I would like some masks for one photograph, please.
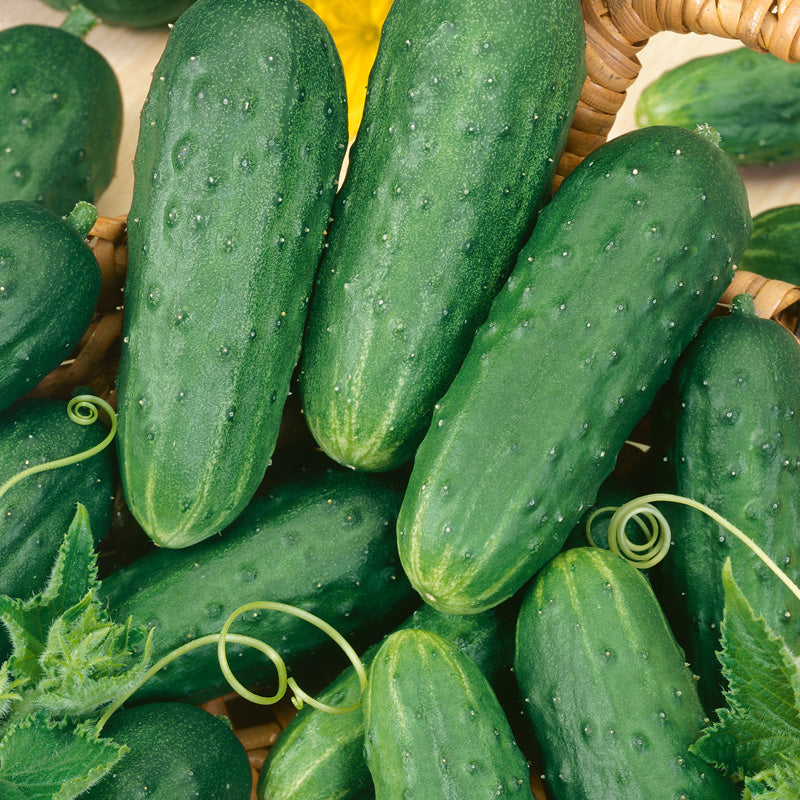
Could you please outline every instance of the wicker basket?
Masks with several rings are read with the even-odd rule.
[[[661,31],[707,34],[738,40],[756,51],[769,52],[787,61],[800,61],[800,0],[651,0],[582,0],[587,37],[587,75],[567,143],[567,147],[557,166],[556,187],[582,159],[605,141],[631,84],[635,81],[641,67],[636,55],[653,35]],[[71,358],[48,375],[31,394],[66,399],[76,386],[87,386],[114,406],[116,400],[115,382],[122,332],[122,291],[127,263],[127,242],[125,217],[100,218],[90,233],[92,247],[101,266],[103,282],[97,314]],[[255,781],[271,746],[296,711],[287,699],[269,708],[253,707],[234,694],[218,698],[204,705],[211,713],[227,715],[249,754],[254,779],[252,795],[255,799]],[[800,287],[739,270],[720,302],[720,312],[738,292],[751,292],[754,296],[758,315],[773,318],[798,337],[800,333]],[[544,789],[534,768],[531,781],[536,798],[544,798]]]

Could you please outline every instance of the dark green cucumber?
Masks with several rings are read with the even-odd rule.
[[[183,703],[152,703],[117,712],[111,717],[103,729],[102,735],[131,748],[111,772],[81,796],[86,800],[131,800],[145,797],[150,800],[249,800],[253,776],[246,751],[226,721],[215,717],[202,709]]]
[[[361,707],[344,715],[332,715],[306,705],[291,721],[274,744],[260,773],[256,795],[261,800],[369,800],[374,797],[373,783],[363,755],[364,733],[363,713]],[[446,615],[424,604],[403,623],[401,629],[414,628],[436,633],[454,644],[478,666],[496,691],[509,680],[516,606],[513,614],[505,607],[476,615]],[[355,671],[349,667],[325,689],[314,696],[319,701],[341,707],[357,702],[360,694],[360,685]],[[369,668],[382,643],[378,641],[360,657],[365,668]]]
[[[0,410],[36,386],[43,377],[68,357],[92,320],[100,291],[101,272],[93,252],[84,239],[87,230],[78,231],[69,221],[30,201],[0,201],[0,361]]]
[[[413,605],[413,593],[399,566],[393,532],[403,484],[387,478],[357,474],[338,467],[291,480],[255,497],[235,523],[219,535],[183,550],[159,549],[109,575],[101,584],[112,617],[154,627],[154,660],[193,639],[220,631],[227,617],[243,604],[253,601],[275,601],[298,606],[322,618],[347,637],[367,644],[401,621]],[[181,656],[144,685],[137,695],[139,700],[182,699],[201,703],[222,693],[228,687],[218,665],[216,647],[205,646]],[[335,652],[337,647],[319,630],[293,616],[272,611],[247,614],[230,630],[259,638],[276,648],[291,667],[314,655]],[[227,650],[233,671],[243,683],[272,679],[273,672],[261,653],[232,643]]]
[[[721,135],[720,147],[739,165],[780,163],[800,159],[800,67],[769,54],[742,47],[727,52],[694,58],[665,72],[643,90],[637,103],[635,111],[637,125],[678,125],[692,129],[701,124],[708,124]]]
[[[800,285],[800,204],[789,204],[768,209],[754,216],[752,232],[740,264],[741,268],[771,279],[781,280],[796,285]]]
[[[149,28],[163,26],[175,20],[192,4],[194,0],[82,0],[82,4],[102,19],[105,23],[115,25],[123,25],[138,28]]]
[[[334,206],[333,223],[313,294],[299,383],[307,422],[320,446],[337,461],[364,470],[387,470],[410,460],[430,420],[433,405],[452,379],[474,334],[532,226],[538,208],[550,195],[556,162],[562,151],[584,77],[585,34],[579,4],[570,0],[427,0],[423,8],[418,0],[396,0],[388,13],[369,83],[363,119],[352,148],[347,176]]]
[[[0,594],[26,599],[43,589],[50,575],[56,556],[79,502],[87,509],[91,530],[98,544],[111,526],[116,478],[113,451],[107,449],[81,462],[32,475],[12,485],[0,499]],[[53,400],[20,400],[0,412],[0,485],[31,466],[76,454],[94,447],[104,438],[106,431],[100,423],[81,425],[68,418],[66,403]],[[0,663],[8,656],[10,648],[4,625],[0,627]]]
[[[365,731],[364,755],[373,780],[376,800],[397,800],[420,797],[466,800],[491,797],[533,799],[527,762],[515,740],[508,721],[486,678],[474,662],[452,643],[432,632],[413,628],[394,632],[386,638],[371,664],[367,686],[362,701]]]
[[[537,743],[546,783],[552,800],[595,800],[604,796],[622,800],[661,798],[668,800],[733,800],[741,795],[735,787],[689,750],[707,723],[698,695],[696,684],[648,582],[633,566],[612,552],[593,548],[574,548],[557,555],[537,575],[524,597],[518,620],[515,654],[515,672]]]
[[[668,473],[663,488],[711,507],[755,541],[796,583],[800,581],[800,424],[796,406],[800,395],[800,348],[791,333],[774,321],[755,316],[751,295],[737,297],[731,315],[709,319],[682,357],[660,399],[656,423],[668,441],[664,453]],[[672,546],[662,566],[653,570],[654,585],[694,671],[699,675],[701,696],[709,713],[723,706],[721,668],[716,656],[724,607],[722,566],[730,557],[734,577],[759,617],[783,637],[793,651],[800,654],[800,603],[748,547],[700,511],[675,504],[664,504],[663,508],[672,529]]]
[[[119,448],[123,491],[133,514],[156,544],[182,548],[217,532],[232,522],[253,495],[269,464],[300,346],[307,305],[347,139],[345,87],[341,64],[330,35],[319,18],[301,0],[198,0],[176,22],[156,70],[143,113],[134,167],[134,195],[128,222],[129,264],[125,295],[125,333],[119,373]]]
[[[678,127],[650,127],[610,140],[574,170],[544,210],[504,289],[499,293],[454,382],[438,405],[430,428],[417,453],[398,521],[399,551],[407,574],[425,600],[449,613],[473,613],[510,597],[562,547],[571,528],[595,497],[630,432],[649,407],[676,360],[729,283],[750,231],[751,221],[743,181],[730,160],[706,138]]]
[[[78,201],[93,202],[109,184],[114,174],[122,126],[122,102],[119,83],[107,59],[81,39],[85,28],[72,33],[67,22],[61,28],[29,24],[11,27],[0,32],[0,201],[26,200],[38,203],[60,215],[67,214]]]

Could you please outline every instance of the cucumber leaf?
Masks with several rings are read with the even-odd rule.
[[[86,726],[76,726],[50,720],[46,712],[40,710],[9,726],[0,742],[0,796],[6,800],[71,800],[84,792],[110,770],[129,749],[98,737]]]
[[[721,627],[721,649],[719,657],[728,686],[725,693],[727,707],[718,711],[719,720],[707,728],[701,737],[691,748],[693,752],[728,775],[747,780],[751,797],[766,797],[770,800],[779,800],[784,797],[800,798],[800,792],[785,794],[783,787],[798,785],[797,767],[800,762],[800,661],[788,648],[782,638],[769,629],[762,617],[758,617],[735,581],[728,560],[723,569],[723,583],[725,591],[725,611]]]

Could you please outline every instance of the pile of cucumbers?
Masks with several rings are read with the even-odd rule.
[[[598,147],[553,191],[553,180],[586,75],[584,24],[579,0],[395,0],[384,25],[360,128],[348,154],[347,101],[341,60],[325,24],[301,0],[200,0],[162,4],[174,22],[142,111],[134,167],[115,446],[87,460],[22,481],[0,495],[0,593],[24,599],[41,590],[76,502],[87,507],[99,549],[119,538],[121,517],[140,544],[136,558],[110,557],[99,590],[112,617],[153,627],[154,660],[219,628],[242,605],[270,599],[324,618],[358,649],[369,672],[365,690],[326,637],[297,618],[264,611],[240,616],[235,629],[269,643],[335,707],[361,701],[358,710],[335,716],[306,704],[271,749],[255,789],[259,800],[532,797],[531,760],[552,798],[734,800],[740,788],[689,750],[723,699],[717,657],[726,557],[752,606],[800,653],[800,610],[742,546],[687,510],[670,515],[675,543],[664,564],[643,572],[615,553],[587,543],[577,527],[615,473],[619,454],[645,417],[654,431],[635,486],[692,496],[726,515],[799,581],[800,490],[800,348],[792,335],[739,297],[728,316],[711,316],[743,255],[753,227],[743,180],[733,160],[704,133],[669,124],[643,127]],[[28,465],[86,449],[104,435],[69,422],[64,401],[31,400],[26,392],[73,350],[96,310],[100,274],[86,239],[101,184],[78,172],[83,191],[49,207],[44,188],[25,198],[6,194],[0,157],[0,485]],[[143,784],[151,797],[248,798],[252,775],[239,743],[196,706],[228,690],[213,648],[197,648],[154,675],[107,726],[132,752],[87,797],[128,797]],[[227,656],[240,682],[262,688],[275,678],[262,656],[230,643]],[[105,4],[110,22],[148,26],[148,9],[132,20],[120,0]],[[54,162],[42,147],[28,155],[32,177]],[[287,444],[280,434],[298,412],[304,434]],[[0,662],[10,655],[10,642],[0,637]]]

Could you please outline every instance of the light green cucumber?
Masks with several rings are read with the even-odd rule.
[[[312,297],[299,382],[306,420],[319,445],[335,460],[360,470],[388,470],[410,460],[428,425],[435,402],[452,379],[475,332],[533,224],[538,208],[550,196],[556,163],[563,148],[585,75],[585,32],[579,4],[573,0],[395,0],[387,16],[369,82],[363,119],[351,150],[347,176],[334,206],[332,227]]]
[[[717,146],[695,132],[667,126],[637,130],[606,143],[573,171],[544,210],[504,289],[499,293],[454,382],[437,405],[432,423],[417,453],[398,521],[399,550],[407,575],[425,600],[450,613],[475,613],[507,599],[561,549],[571,528],[595,497],[632,429],[644,414],[678,358],[729,283],[750,232],[751,220],[744,184],[734,165]]]
[[[128,220],[129,268],[125,292],[125,328],[119,375],[119,460],[124,495],[133,514],[152,539],[161,546],[184,547],[222,530],[242,511],[263,477],[276,442],[282,411],[299,352],[307,305],[347,139],[345,85],[339,56],[322,22],[301,0],[197,0],[175,23],[153,79],[143,112],[134,168],[134,195]]]
[[[539,572],[523,599],[518,621],[514,664],[519,687],[538,747],[538,763],[543,770],[552,800],[595,800],[604,796],[618,800],[734,800],[741,795],[735,786],[689,750],[707,723],[695,682],[646,578],[633,566],[611,551],[592,548],[576,548],[563,551]]]
[[[362,701],[365,727],[364,754],[373,779],[376,800],[398,800],[427,797],[445,800],[477,800],[489,797],[533,800],[528,765],[515,740],[508,721],[486,678],[471,659],[439,635],[422,629],[408,629],[392,633],[382,644],[371,665],[367,687]]]

